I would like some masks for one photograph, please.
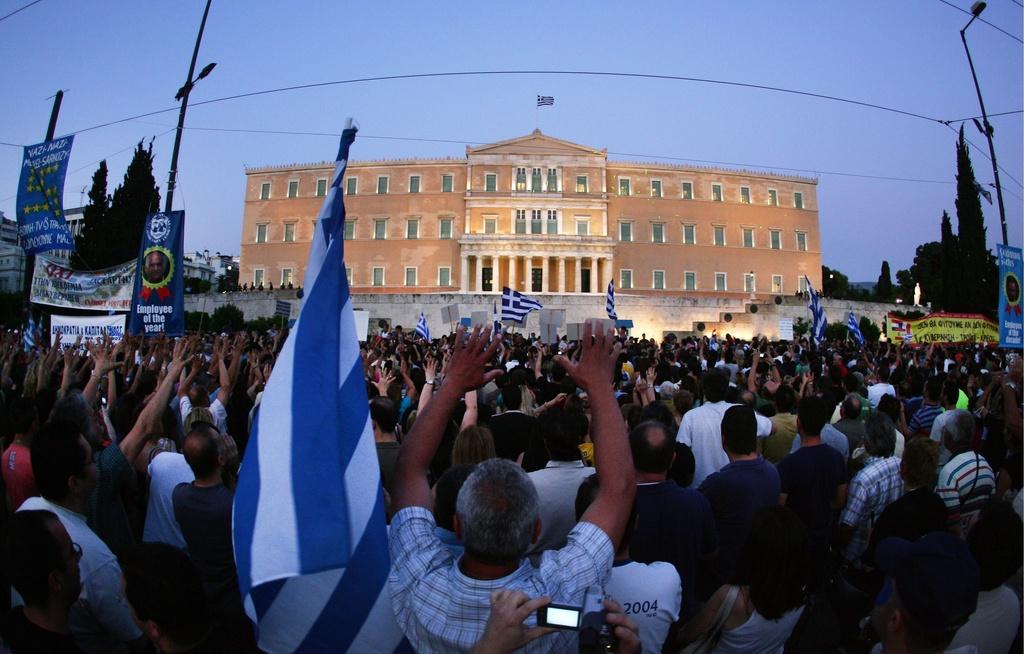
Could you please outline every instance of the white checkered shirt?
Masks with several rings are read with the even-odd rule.
[[[871,530],[875,522],[887,506],[901,497],[904,491],[904,482],[900,473],[900,458],[894,456],[885,458],[868,457],[868,463],[854,477],[850,482],[846,506],[841,515],[841,523],[855,527],[855,532],[845,551],[846,560],[857,563],[867,546]]]
[[[458,562],[435,535],[435,521],[430,511],[420,507],[407,507],[394,516],[389,530],[389,545],[392,564],[389,583],[393,607],[399,624],[416,652],[456,652],[469,650],[481,637],[490,613],[490,593],[501,588],[521,590],[531,598],[546,595],[555,603],[581,605],[587,588],[593,586],[604,587],[610,575],[614,554],[610,539],[599,527],[587,522],[578,523],[569,533],[567,545],[559,550],[543,552],[540,567],[533,567],[527,559],[510,575],[494,580],[479,580],[468,577],[459,570]],[[576,652],[578,648],[576,632],[562,631],[534,640],[523,648],[522,652]],[[525,623],[527,627],[535,626],[535,616],[530,616]]]

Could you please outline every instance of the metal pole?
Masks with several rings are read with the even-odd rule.
[[[182,95],[175,139],[173,148],[166,193],[165,212],[171,212],[173,195],[176,184],[177,163],[189,95],[193,82],[193,75],[208,14],[212,0],[207,0],[195,45],[185,85],[182,88]]]
[[[970,22],[960,31],[961,39],[967,56],[982,114],[984,131],[989,146],[1000,217],[1002,240],[1004,246],[1008,244],[1007,228],[1004,204],[998,168],[992,135],[993,131],[988,119],[973,61],[965,37],[966,30],[974,20],[973,16]]]

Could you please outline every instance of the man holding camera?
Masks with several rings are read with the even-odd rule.
[[[523,556],[540,532],[537,490],[523,470],[511,462],[499,459],[485,461],[471,474],[459,494],[454,528],[465,544],[465,554],[456,562],[435,534],[427,472],[452,410],[465,392],[482,386],[501,372],[484,372],[485,366],[492,358],[499,342],[490,338],[490,328],[458,331],[447,376],[403,443],[396,469],[392,500],[393,517],[390,532],[391,571],[389,581],[393,606],[400,626],[415,649],[421,652],[469,651],[482,637],[491,611],[491,591],[506,589],[565,605],[582,606],[588,586],[604,586],[610,574],[614,553],[630,513],[636,488],[632,461],[621,416],[612,393],[612,377],[620,348],[610,333],[595,333],[594,323],[587,322],[580,359],[575,363],[560,355],[556,360],[591,397],[596,466],[601,478],[601,489],[562,549],[545,552],[536,569]],[[524,645],[527,652],[576,651],[577,633],[567,630],[542,636]],[[532,616],[525,619],[527,629],[537,623]]]

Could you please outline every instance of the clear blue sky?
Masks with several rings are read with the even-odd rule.
[[[436,3],[282,2],[214,0],[197,68],[213,60],[218,68],[192,93],[193,102],[275,87],[381,75],[495,69],[612,71],[689,76],[771,85],[855,99],[945,119],[975,116],[980,110],[958,33],[970,16],[937,0],[882,2]],[[955,132],[936,123],[836,102],[756,90],[675,81],[527,75],[512,77],[468,77],[362,83],[296,91],[190,107],[187,126],[337,133],[349,114],[362,125],[353,158],[463,155],[466,143],[497,141],[537,128],[558,137],[643,159],[670,157],[766,168],[820,171],[818,191],[824,262],[858,280],[875,280],[883,258],[896,270],[910,265],[916,244],[938,239],[941,211],[955,212]],[[25,145],[43,140],[53,92],[67,90],[56,134],[61,135],[120,118],[175,106],[174,94],[184,80],[203,6],[202,0],[166,2],[43,0],[0,23],[0,88],[4,88],[0,141]],[[337,138],[191,130],[184,133],[175,206],[186,210],[186,248],[238,253],[246,166],[332,159]],[[77,134],[65,191],[65,206],[78,206],[99,160],[107,158],[112,186],[121,180],[134,142],[156,135],[156,180],[164,188],[177,114],[172,112]],[[1019,110],[1024,106],[1022,43],[977,20],[967,32],[989,113]],[[1024,169],[1024,119],[1016,114],[993,118],[1012,245],[1021,243]],[[0,145],[0,209],[13,218],[21,151]],[[1019,38],[1024,10],[1013,0],[992,0],[982,17]],[[974,166],[981,184],[993,182],[985,140],[968,122]],[[983,202],[990,245],[999,240],[998,209]],[[931,180],[936,183],[872,179],[832,174],[836,172]],[[555,95],[556,106],[535,111],[536,94]],[[0,16],[29,1],[2,0]],[[454,143],[380,139],[373,136],[450,140]],[[967,10],[967,0],[949,0]]]

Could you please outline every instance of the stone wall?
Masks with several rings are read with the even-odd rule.
[[[696,331],[697,323],[704,322],[706,334],[714,330],[742,338],[763,335],[771,339],[778,338],[780,319],[810,318],[805,300],[794,296],[781,297],[780,305],[773,302],[752,304],[731,298],[696,297],[656,297],[622,294],[616,293],[616,310],[620,319],[630,319],[634,322],[633,335],[660,336],[666,332],[686,334]],[[378,319],[387,319],[391,324],[413,329],[422,310],[433,334],[446,333],[450,327],[441,321],[441,307],[458,303],[461,316],[468,317],[475,311],[487,311],[489,316],[496,305],[500,312],[501,294],[359,294],[352,297],[353,308],[368,311],[371,321],[371,334]],[[297,291],[271,291],[210,294],[186,296],[186,311],[202,311],[211,314],[220,306],[231,303],[240,308],[247,320],[274,315],[277,300],[293,301],[293,318],[298,314]],[[564,309],[566,323],[581,322],[589,318],[605,318],[605,294],[533,294],[548,309]],[[865,316],[880,326],[887,312],[909,308],[903,305],[824,299],[822,303],[829,321],[845,323],[848,312],[853,311],[858,317]],[[538,312],[532,312],[523,327],[516,327],[517,331],[540,332]]]

